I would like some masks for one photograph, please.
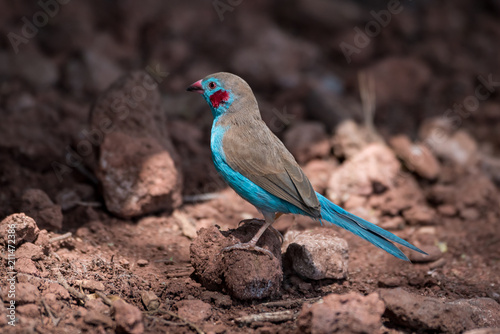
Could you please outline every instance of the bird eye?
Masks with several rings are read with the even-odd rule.
[[[216,86],[217,85],[213,82],[210,82],[208,85],[208,86],[210,89],[214,89]]]

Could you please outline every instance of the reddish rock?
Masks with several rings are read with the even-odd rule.
[[[418,247],[422,250],[427,253],[427,255],[417,252],[410,252],[409,257],[410,261],[417,263],[424,263],[433,262],[438,260],[444,255],[441,251],[438,246],[432,245],[425,245]]]
[[[348,159],[356,155],[369,144],[368,136],[367,131],[352,120],[348,119],[339,124],[336,128],[334,134],[332,142],[333,144],[333,150],[336,157]]]
[[[23,244],[17,249],[16,253],[16,257],[20,259],[21,258],[25,258],[36,261],[42,259],[43,255],[43,251],[41,247],[36,245],[28,242]]]
[[[39,302],[40,297],[40,293],[37,288],[33,285],[29,283],[17,283],[16,286],[16,301],[19,305],[26,304],[30,304]],[[4,294],[3,299],[5,300],[9,300],[6,298],[5,291]]]
[[[319,122],[301,122],[293,125],[285,132],[284,139],[284,144],[300,164],[302,164],[314,158],[323,158],[328,156],[331,148],[330,142],[323,124]]]
[[[24,242],[34,242],[37,238],[40,232],[39,228],[34,220],[23,213],[17,213],[9,216],[4,219],[0,222],[0,240],[3,244],[7,244],[7,240],[13,238],[9,238],[8,235],[11,234],[12,228],[14,228],[15,242],[16,247]]]
[[[40,311],[37,305],[33,304],[24,304],[26,305],[21,305],[16,308],[16,310],[20,315],[25,316],[31,318],[36,318],[40,317]]]
[[[35,220],[40,228],[51,230],[58,230],[62,229],[63,217],[61,207],[58,205],[53,203],[52,201],[45,192],[39,189],[29,189],[24,192],[21,199],[22,203],[20,209]]]
[[[257,251],[236,249],[222,252],[223,248],[241,242],[248,242],[255,234],[261,225],[247,222],[241,225],[238,229],[221,232],[214,226],[200,229],[197,237],[190,246],[191,263],[195,270],[195,274],[206,289],[216,290],[225,288],[231,296],[240,299],[260,299],[269,297],[277,294],[280,288],[282,278],[280,240],[277,235],[268,229],[261,237],[256,245],[270,251],[274,254],[272,258],[268,255]]]
[[[348,245],[346,241],[338,237],[335,231],[326,227],[301,232],[297,231],[290,231],[285,235],[282,247],[286,252],[284,256],[286,263],[290,263],[293,270],[302,276],[307,278],[316,280],[325,279],[343,279],[347,277],[348,271]]]
[[[37,276],[41,275],[40,274],[40,273],[34,262],[31,259],[22,257],[16,260],[15,267],[15,268],[18,273],[22,273]]]
[[[411,225],[433,225],[437,223],[436,214],[434,209],[425,205],[417,205],[419,206],[414,206],[408,209],[403,212],[403,216],[407,222]]]
[[[99,160],[96,173],[102,184],[107,208],[115,214],[124,217],[132,217],[161,210],[172,209],[180,205],[182,185],[181,174],[176,166],[177,155],[166,130],[165,112],[162,107],[156,82],[144,72],[134,72],[116,81],[105,93],[98,98],[91,114],[91,128],[96,134],[94,141],[99,147]]]
[[[204,302],[200,300],[183,300],[176,303],[175,306],[177,307],[179,316],[191,322],[197,323],[208,320],[212,314],[212,308],[209,304]]]
[[[426,297],[407,292],[400,288],[395,289],[383,289],[378,293],[385,303],[387,308],[386,315],[391,321],[407,328],[417,331],[456,333],[461,333],[467,330],[483,327],[500,327],[500,305],[490,298],[461,299],[453,301],[444,300],[440,298]]]
[[[312,304],[304,304],[300,313],[297,319],[297,326],[300,332],[308,334],[347,333],[374,333],[378,331],[382,324],[381,317],[385,309],[384,304],[376,293],[366,296],[353,292],[343,295],[336,295],[332,294],[324,297],[322,301]]]
[[[334,160],[312,160],[303,167],[304,172],[310,181],[312,186],[316,191],[320,193],[324,193],[329,179],[331,174],[337,166],[339,164]]]
[[[381,193],[392,187],[400,169],[400,164],[391,150],[383,144],[370,144],[358,154],[347,160],[338,168],[332,174],[328,184],[327,195],[334,203],[341,203],[346,199],[348,195],[356,195],[367,196],[373,193]]]
[[[136,334],[140,334],[144,332],[144,328],[143,317],[142,312],[135,306],[131,305],[120,299],[117,299],[112,305],[114,312],[114,316],[117,330],[125,333]]]
[[[390,140],[390,144],[399,158],[402,159],[406,167],[411,171],[413,171],[421,177],[432,180],[436,178],[440,171],[440,167],[439,163],[427,146],[420,144],[413,144],[406,135],[401,135],[394,137]]]

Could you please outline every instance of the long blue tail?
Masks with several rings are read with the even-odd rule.
[[[322,219],[339,226],[357,235],[398,258],[406,261],[410,261],[403,252],[394,245],[391,241],[402,245],[406,247],[421,253],[426,254],[426,253],[406,241],[387,231],[367,221],[348,212],[330,201],[320,194],[316,193],[321,206],[321,211]]]

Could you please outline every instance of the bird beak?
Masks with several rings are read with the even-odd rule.
[[[199,80],[194,83],[187,88],[187,91],[200,93],[201,95],[204,91],[201,82],[203,80]]]

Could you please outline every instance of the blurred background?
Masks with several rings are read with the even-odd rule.
[[[181,1],[141,0],[68,0],[12,1],[0,0],[0,218],[22,211],[34,219],[46,237],[39,244],[64,258],[61,263],[46,254],[45,267],[60,266],[66,278],[87,278],[92,272],[76,271],[67,263],[99,263],[93,269],[110,293],[120,294],[143,310],[137,287],[182,300],[200,291],[194,280],[166,290],[159,280],[144,283],[152,272],[162,279],[173,264],[189,265],[189,245],[199,228],[215,224],[233,228],[241,219],[259,215],[256,210],[228,191],[213,167],[209,145],[212,114],[202,97],[185,91],[190,84],[214,72],[229,71],[247,80],[256,95],[264,120],[296,157],[317,190],[344,207],[406,238],[433,255],[427,259],[411,258],[417,265],[410,267],[387,259],[382,253],[342,232],[352,248],[350,263],[359,273],[337,289],[371,292],[380,287],[402,287],[422,295],[455,298],[491,297],[499,303],[500,133],[500,0],[456,1],[239,0]],[[299,296],[317,296],[327,290],[297,279],[288,283]],[[292,227],[306,229],[318,223],[284,217],[274,225],[281,233]],[[21,264],[18,271],[37,276],[44,268],[35,257]],[[138,274],[129,285],[106,273],[119,265],[122,272]],[[47,233],[70,231],[75,238],[48,245]],[[106,133],[100,128],[102,119],[111,119],[118,130]],[[146,267],[143,271],[132,265],[139,258]],[[222,191],[227,201],[209,194]],[[444,328],[431,325],[426,330],[439,332]],[[122,120],[117,110],[129,112]],[[92,323],[75,327],[92,329]]]

